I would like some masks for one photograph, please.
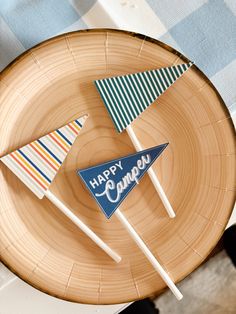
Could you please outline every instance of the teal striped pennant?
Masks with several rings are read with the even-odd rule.
[[[148,71],[97,80],[94,82],[112,119],[118,132],[121,132],[145,110],[179,78],[190,68],[193,62]]]

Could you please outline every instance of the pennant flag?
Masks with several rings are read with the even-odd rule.
[[[96,86],[113,121],[116,127],[118,132],[121,132],[163,93],[179,78],[183,75],[183,73],[189,69],[193,63],[191,61],[190,63],[182,64],[153,70],[120,76],[103,79],[94,81]]]
[[[16,150],[0,159],[31,191],[35,193],[38,198],[42,198],[52,182],[71,148],[83,125],[88,116],[85,115],[54,131]]]
[[[104,213],[108,219],[111,216],[133,188],[138,184],[140,180],[149,168],[166,147],[168,143],[150,148],[125,157],[120,158],[95,166],[77,171],[77,173],[82,179]]]

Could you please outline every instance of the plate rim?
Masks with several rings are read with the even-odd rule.
[[[0,80],[11,71],[13,67],[25,57],[32,51],[46,44],[58,39],[64,38],[68,36],[80,34],[85,33],[98,33],[113,32],[123,34],[149,42],[159,46],[176,55],[182,59],[186,62],[190,62],[191,60],[174,48],[163,42],[157,39],[155,39],[147,35],[132,31],[120,29],[106,28],[93,28],[91,29],[86,29],[78,30],[67,32],[54,36],[42,41],[37,44],[26,50],[10,62],[0,73]],[[31,286],[44,293],[57,299],[80,304],[91,304],[86,302],[76,301],[68,297],[58,295],[43,289],[42,287],[25,279],[24,280],[24,276],[19,274],[17,270],[6,262],[3,258],[3,253],[0,257],[0,262],[15,275],[23,281]],[[205,81],[213,90],[216,94],[224,108],[224,110],[230,119],[231,126],[236,137],[236,130],[233,123],[231,114],[222,97],[215,86],[202,70],[197,67],[195,63],[192,66]],[[176,283],[180,282],[189,275],[203,263],[207,258],[215,247],[216,243],[212,243],[206,256],[204,256],[202,261],[198,262],[192,267],[190,272],[179,277],[175,282]],[[226,223],[222,232],[220,232],[216,242],[217,244],[224,232],[225,228],[234,208],[234,204],[229,212],[228,219]],[[135,299],[127,299],[125,303],[133,302],[141,299],[136,297]],[[156,296],[162,293],[169,288],[167,287],[156,292]],[[118,304],[114,302],[110,303],[104,303],[104,305]],[[142,299],[151,295],[142,295]],[[102,305],[101,303],[96,305]]]

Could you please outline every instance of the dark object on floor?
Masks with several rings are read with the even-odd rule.
[[[236,224],[230,227],[224,232],[223,239],[224,247],[226,252],[230,258],[235,267],[236,267]]]
[[[159,310],[155,308],[155,304],[149,299],[145,299],[143,300],[137,301],[133,303],[127,308],[120,313],[122,314],[158,314],[159,312]]]

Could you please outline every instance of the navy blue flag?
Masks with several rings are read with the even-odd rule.
[[[145,173],[166,147],[168,143],[157,146],[141,151],[131,155],[109,161],[99,165],[77,171],[77,173],[82,179],[104,213],[108,219],[111,216],[129,193],[139,182]]]

